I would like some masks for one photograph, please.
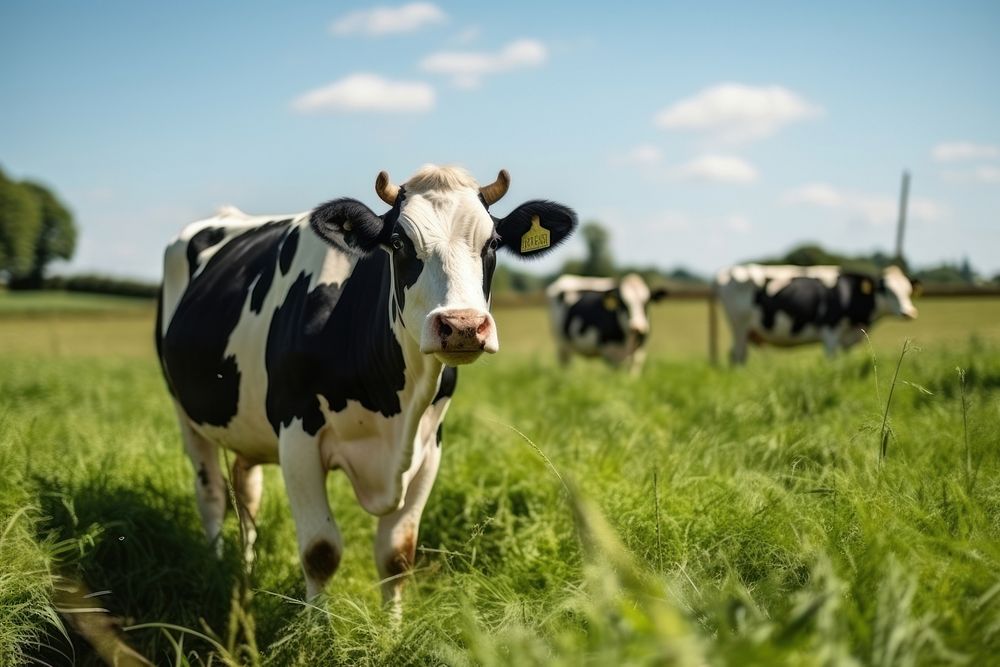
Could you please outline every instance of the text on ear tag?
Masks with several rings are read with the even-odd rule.
[[[867,279],[862,281],[860,288],[863,294],[868,295],[872,293],[873,289],[872,281]]]
[[[531,227],[521,238],[521,253],[525,253],[537,251],[546,248],[550,246],[550,231],[540,226],[540,218],[535,214],[531,220]]]

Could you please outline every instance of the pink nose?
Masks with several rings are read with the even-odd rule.
[[[469,309],[461,309],[442,312],[436,315],[433,324],[435,333],[441,343],[442,350],[451,352],[478,351],[483,349],[491,332],[491,321],[487,314],[477,310]]]

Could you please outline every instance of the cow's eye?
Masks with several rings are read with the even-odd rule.
[[[488,245],[489,249],[494,251],[498,248],[499,244],[499,238],[495,237],[494,237],[489,241]]]
[[[402,250],[404,244],[403,244],[402,240],[398,234],[393,234],[390,241],[392,247],[394,251],[398,251]]]

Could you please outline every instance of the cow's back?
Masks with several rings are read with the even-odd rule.
[[[241,399],[241,381],[247,373],[260,374],[266,331],[254,330],[255,320],[265,324],[268,316],[264,305],[275,281],[289,269],[301,234],[301,226],[291,217],[254,218],[230,214],[195,223],[187,227],[166,250],[158,330],[161,365],[172,394],[195,426],[226,427],[237,413]],[[250,330],[242,335],[260,338],[252,344],[259,350],[238,355],[234,350],[234,333],[238,327]]]

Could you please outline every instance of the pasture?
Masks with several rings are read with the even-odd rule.
[[[752,349],[747,367],[733,371],[706,364],[707,313],[703,302],[677,301],[654,307],[649,361],[640,379],[578,360],[565,372],[556,366],[545,313],[540,307],[497,311],[502,351],[459,372],[459,388],[445,423],[442,467],[422,522],[416,574],[408,586],[402,624],[395,628],[382,608],[371,554],[374,520],[359,508],[342,474],[331,473],[327,488],[346,543],[343,561],[324,598],[306,606],[291,520],[278,469],[267,469],[256,567],[243,575],[236,521],[228,519],[225,559],[218,561],[202,538],[189,467],[152,349],[152,311],[141,303],[58,297],[48,304],[14,304],[0,297],[0,663],[99,664],[98,658],[54,610],[80,582],[121,624],[125,640],[156,664],[384,665],[851,665],[990,664],[1000,648],[1000,299],[924,299],[916,323],[882,322],[872,332],[872,342],[828,363],[817,346],[793,351]],[[907,336],[914,344],[899,361]]]

